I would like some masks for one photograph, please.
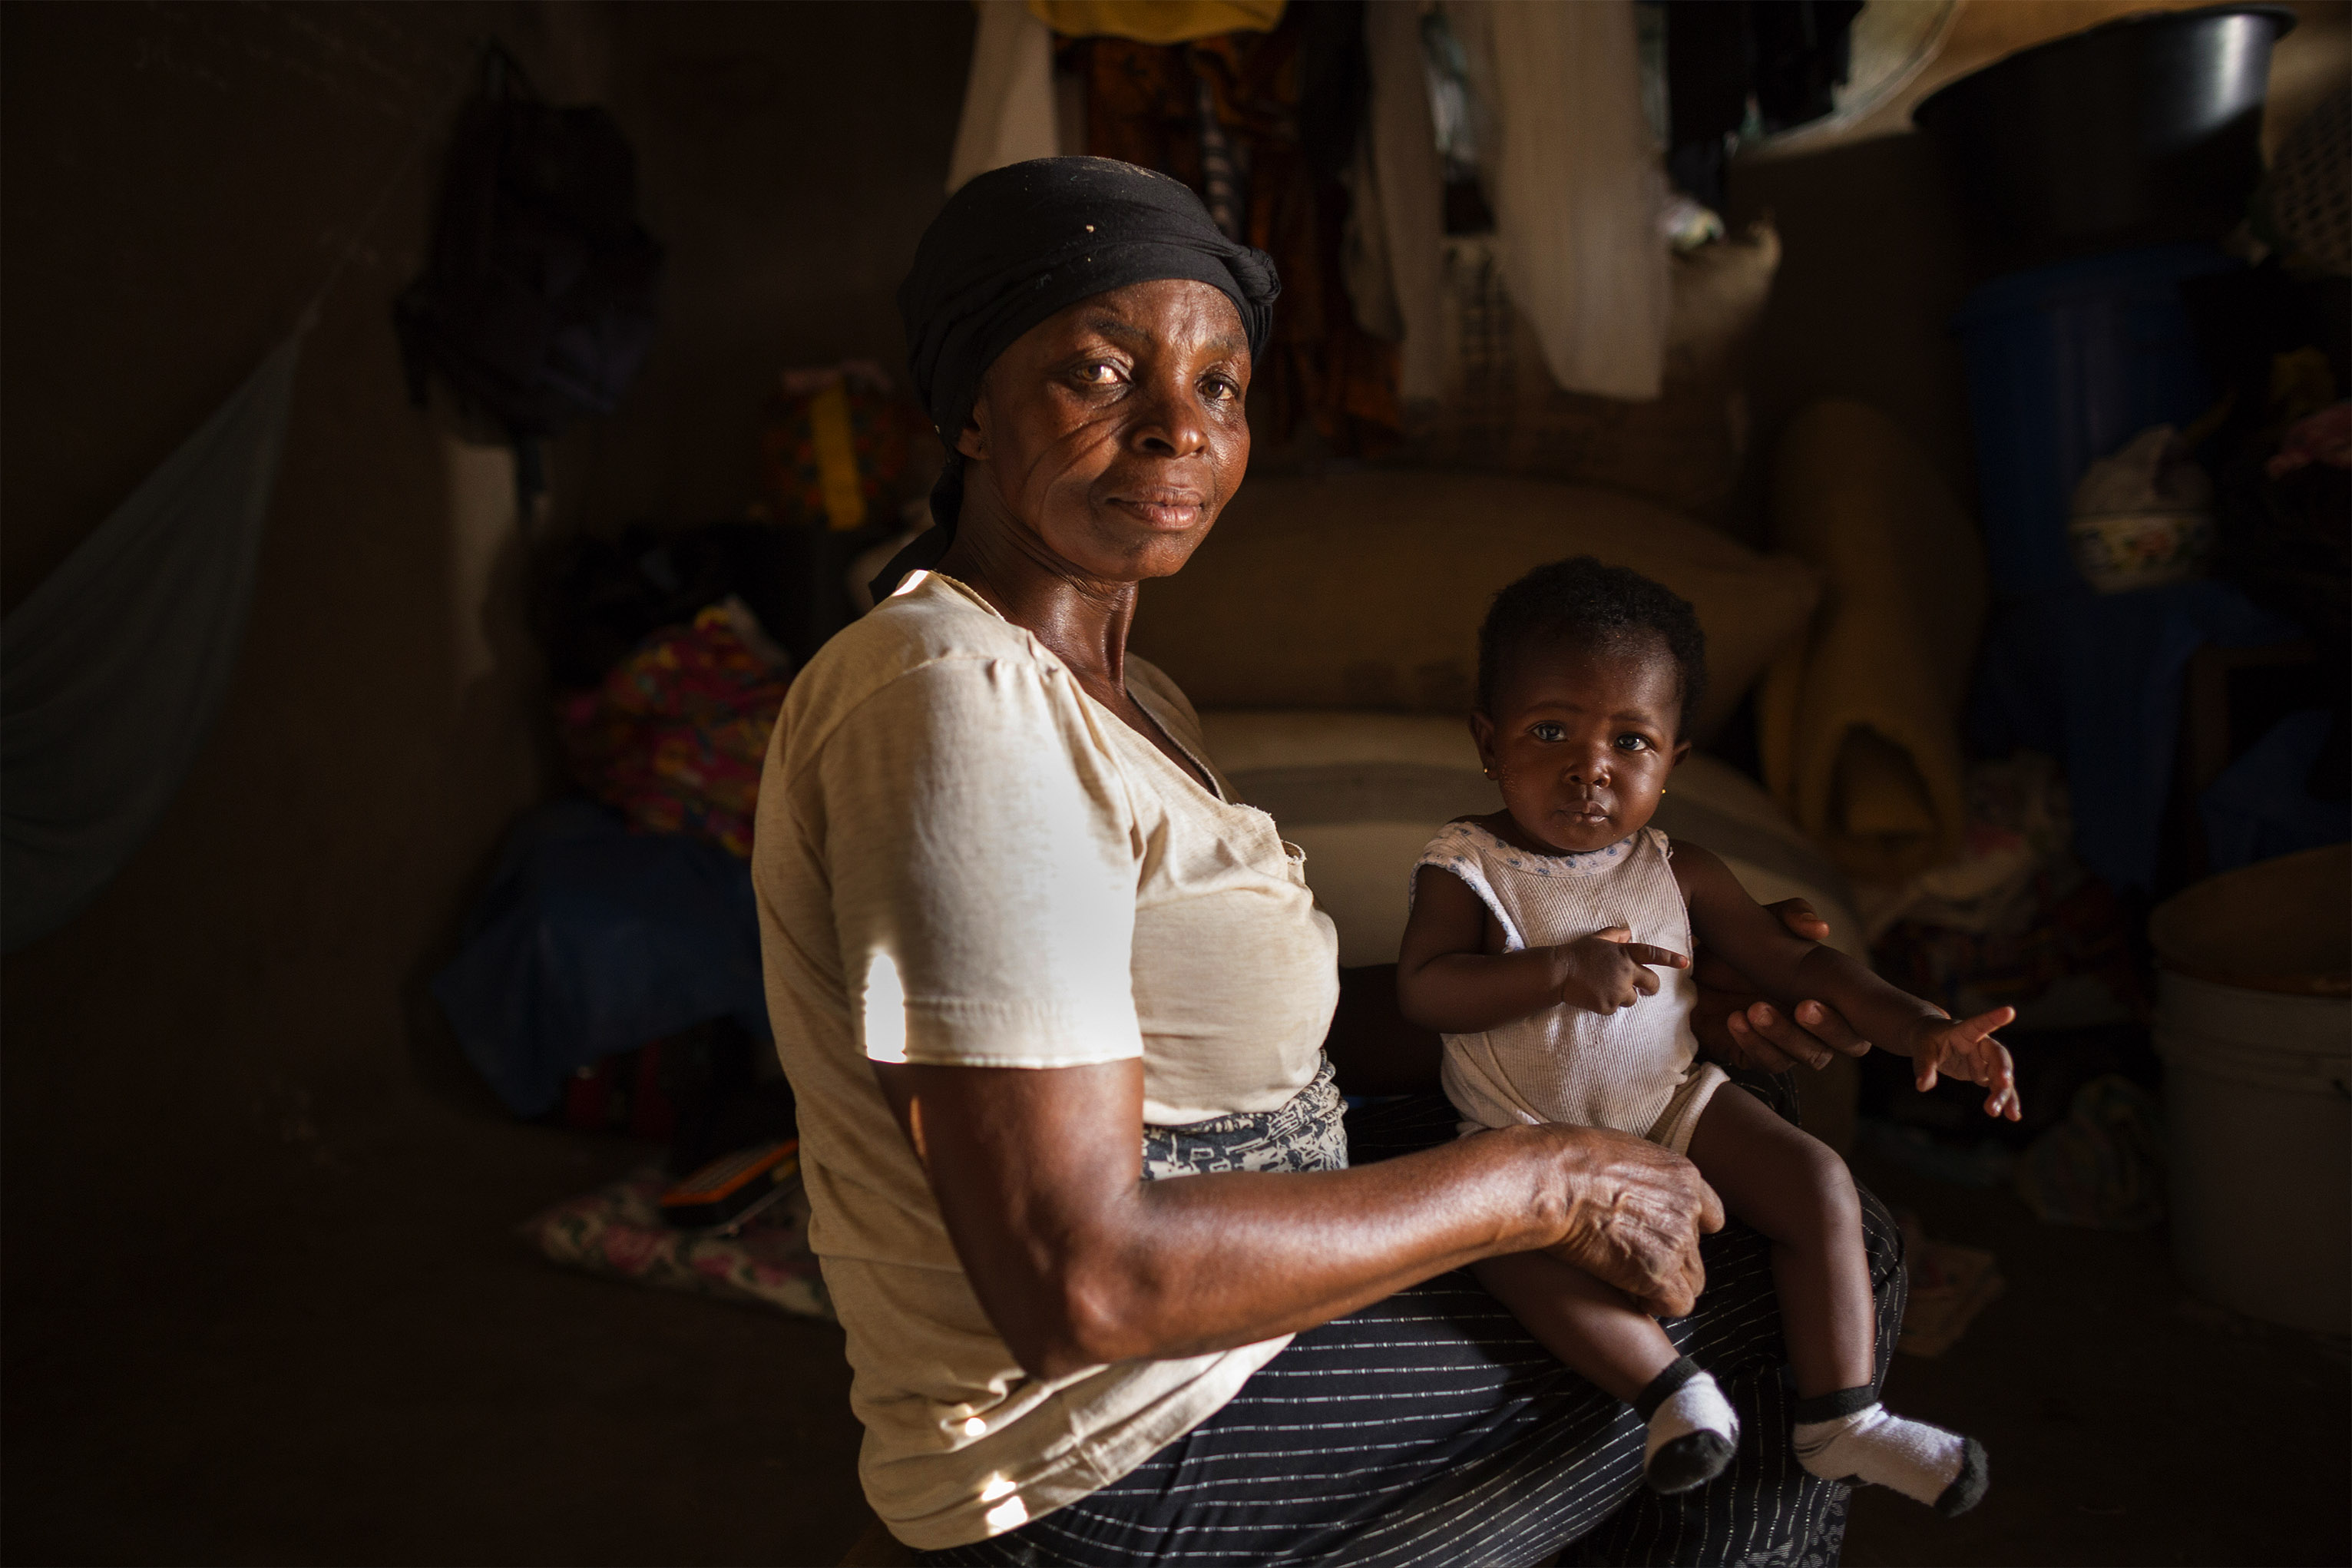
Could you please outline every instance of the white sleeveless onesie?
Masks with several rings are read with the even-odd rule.
[[[1529,1122],[1599,1126],[1632,1132],[1683,1153],[1714,1090],[1728,1080],[1722,1068],[1699,1058],[1690,1022],[1696,992],[1690,970],[1655,968],[1659,991],[1606,1016],[1560,1004],[1480,1034],[1444,1036],[1443,1085],[1468,1131]],[[1606,849],[1549,857],[1521,850],[1472,822],[1454,822],[1430,842],[1414,867],[1433,866],[1461,879],[1496,918],[1505,934],[1506,952],[1562,943],[1615,924],[1629,927],[1632,940],[1685,954],[1696,953],[1685,906],[1669,863],[1670,845],[1664,832],[1648,826]]]

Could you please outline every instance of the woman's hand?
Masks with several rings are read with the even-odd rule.
[[[1765,1072],[1783,1072],[1801,1063],[1818,1070],[1829,1065],[1834,1054],[1858,1058],[1873,1048],[1836,1010],[1818,1001],[1801,1001],[1792,1015],[1763,1000],[1751,982],[1730,964],[1701,948],[1693,974],[1699,992],[1691,1022],[1701,1047],[1709,1058],[1732,1067]],[[1766,907],[1795,936],[1816,942],[1826,938],[1829,929],[1806,899],[1791,898]]]
[[[1645,1310],[1661,1317],[1682,1317],[1693,1310],[1706,1281],[1697,1237],[1720,1229],[1726,1216],[1720,1199],[1686,1158],[1632,1134],[1603,1129],[1549,1127],[1528,1130],[1573,1141],[1566,1151],[1569,1207],[1559,1240],[1541,1249],[1626,1292]]]
[[[1605,1016],[1657,993],[1661,984],[1652,966],[1686,968],[1691,959],[1661,947],[1632,942],[1630,929],[1618,924],[1551,949],[1559,979],[1558,994],[1566,1005]]]

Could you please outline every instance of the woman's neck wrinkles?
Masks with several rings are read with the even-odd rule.
[[[964,500],[953,542],[937,569],[972,588],[1009,620],[1032,633],[1099,697],[1124,693],[1124,652],[1137,596],[1137,584],[1092,579],[1048,546],[1036,531],[1013,519],[983,462],[969,461]]]

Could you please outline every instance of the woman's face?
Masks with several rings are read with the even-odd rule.
[[[1171,279],[1134,284],[1082,300],[1028,331],[991,366],[958,449],[982,471],[968,476],[968,491],[992,481],[1015,525],[1083,575],[1105,582],[1134,582],[1177,573],[1206,535],[1245,472],[1251,441],[1244,405],[1252,367],[1245,332],[1231,300],[1208,283]]]

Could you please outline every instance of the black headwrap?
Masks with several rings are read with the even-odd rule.
[[[1255,357],[1265,344],[1279,284],[1272,258],[1222,234],[1193,191],[1172,178],[1123,162],[1092,157],[1055,157],[1015,163],[978,175],[958,190],[926,231],[898,296],[914,386],[947,450],[947,462],[930,500],[935,527],[898,554],[872,585],[878,602],[909,572],[936,564],[951,542],[962,497],[962,459],[955,446],[978,396],[982,375],[1006,348],[1036,324],[1079,300],[1132,283],[1188,279],[1210,284],[1233,300]]]

